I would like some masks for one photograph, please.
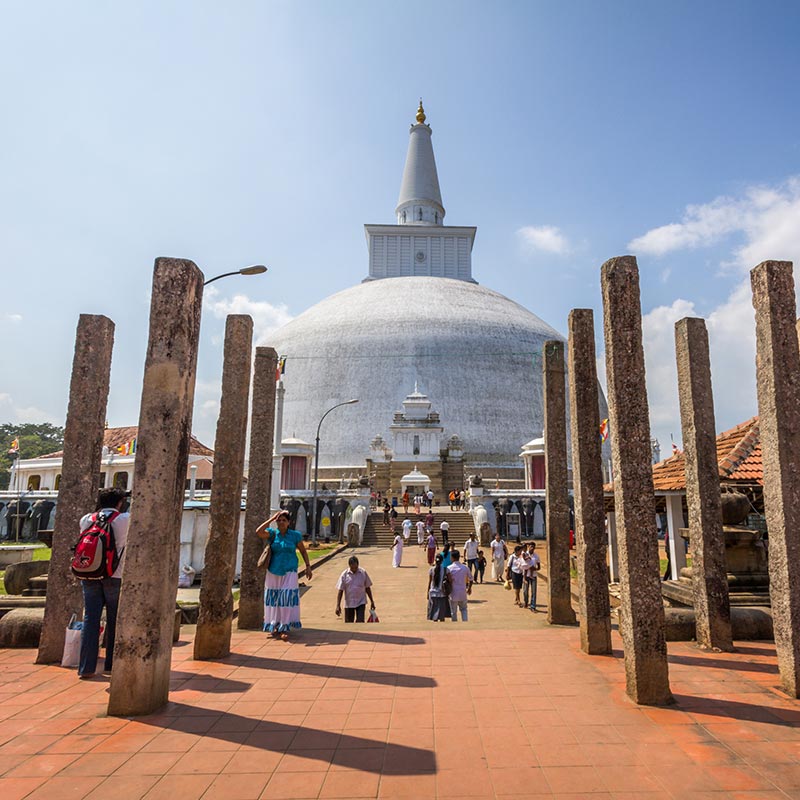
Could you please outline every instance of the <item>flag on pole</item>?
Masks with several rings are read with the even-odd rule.
[[[19,452],[19,441],[16,437],[11,443],[8,452],[10,454],[15,454]]]
[[[276,371],[276,383],[285,372],[286,356],[281,356],[278,361]]]
[[[601,423],[599,431],[600,439],[601,443],[605,443],[608,439],[609,435],[609,421],[606,417]]]
[[[670,436],[671,440],[672,454],[674,456],[678,455],[681,452],[674,440],[672,434]]]
[[[137,439],[135,438],[117,447],[116,450],[117,454],[130,455],[135,454],[136,451]]]

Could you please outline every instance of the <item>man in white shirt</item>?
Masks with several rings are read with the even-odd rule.
[[[372,582],[365,570],[359,567],[359,560],[355,555],[348,560],[349,567],[341,574],[337,583],[338,594],[335,614],[341,617],[341,602],[344,595],[345,608],[344,623],[365,622],[365,616],[366,598],[369,597],[371,610],[375,608],[374,600],[371,588]]]
[[[90,679],[95,675],[100,643],[100,627],[103,608],[106,608],[106,650],[104,672],[112,671],[116,622],[124,563],[124,559],[130,515],[126,512],[128,492],[116,488],[100,489],[96,513],[84,515],[80,522],[80,532],[87,531],[100,513],[111,519],[110,527],[113,534],[118,563],[111,577],[81,581],[85,611],[82,630],[78,676],[82,679]]]
[[[471,593],[472,580],[470,570],[460,562],[460,552],[454,549],[451,554],[452,562],[447,568],[450,579],[451,589],[449,596],[452,622],[458,622],[457,616],[460,608],[462,622],[467,622],[468,616],[467,596]]]
[[[524,605],[529,607],[531,611],[536,612],[538,573],[541,567],[540,558],[535,552],[536,546],[534,542],[530,542],[527,546],[527,550],[523,550],[522,555],[525,564],[523,598]]]
[[[469,539],[464,543],[464,557],[473,580],[477,580],[478,568],[478,555],[479,543],[475,533],[471,532]]]
[[[413,523],[409,518],[405,518],[402,524],[403,532],[403,536],[406,542],[409,540]]]
[[[507,550],[506,545],[499,531],[491,543],[492,569],[492,578],[496,581],[503,582],[504,578],[504,569],[507,556]]]
[[[434,492],[430,489],[426,492],[426,497],[428,508],[432,509],[433,502],[434,498]]]
[[[444,545],[449,542],[449,524],[445,519],[440,525],[440,529],[442,537],[442,544]]]
[[[421,548],[424,544],[425,529],[425,524],[420,518],[416,523],[418,543]]]

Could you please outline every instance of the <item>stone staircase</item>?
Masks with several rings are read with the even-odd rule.
[[[474,529],[472,516],[464,511],[451,512],[447,506],[434,506],[433,510],[434,518],[434,531],[438,544],[441,545],[441,537],[439,526],[444,519],[450,524],[449,535],[450,542],[460,548]],[[365,528],[363,546],[380,546],[391,547],[394,537],[389,526],[383,524],[383,511],[374,511],[369,515]],[[396,533],[402,533],[402,522],[405,517],[399,507],[396,523]],[[408,518],[415,524],[418,518],[413,512],[413,509],[409,509]],[[416,530],[414,526],[409,542],[417,545]],[[424,521],[427,511],[418,517]]]

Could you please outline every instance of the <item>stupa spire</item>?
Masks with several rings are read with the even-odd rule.
[[[431,138],[431,127],[425,122],[426,117],[421,98],[416,114],[416,124],[411,124],[409,144],[396,212],[398,224],[423,225],[443,225],[445,210],[443,206]]]

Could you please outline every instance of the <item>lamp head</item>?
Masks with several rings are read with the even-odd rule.
[[[243,268],[239,270],[239,274],[246,275],[251,275],[262,274],[267,272],[268,268],[263,265],[254,265]]]
[[[345,404],[354,404],[359,402],[359,400],[357,399],[352,399],[348,401],[347,400]]]

